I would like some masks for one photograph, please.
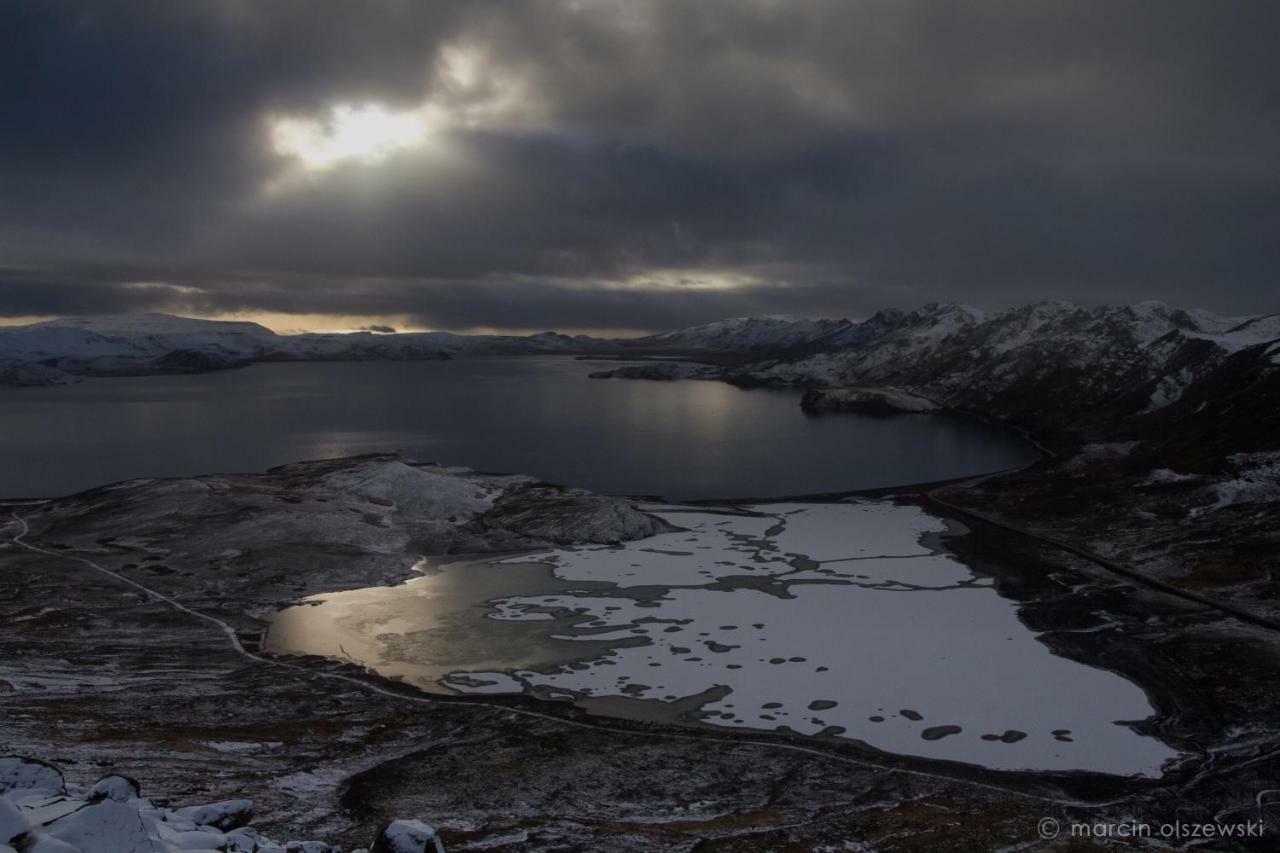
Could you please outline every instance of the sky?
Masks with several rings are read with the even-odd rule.
[[[751,314],[851,317],[942,300],[999,308],[1045,298],[1109,305],[1151,299],[1234,314],[1280,310],[1280,4],[1229,0],[969,0],[862,0],[383,2],[85,2],[0,0],[0,323],[49,316],[159,310],[198,316],[259,319],[280,330],[364,327],[641,332]]]

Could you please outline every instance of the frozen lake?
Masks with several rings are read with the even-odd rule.
[[[912,505],[862,500],[835,504],[776,503],[719,511],[664,506],[659,514],[684,530],[619,546],[557,550],[494,562],[426,564],[424,576],[398,586],[320,595],[274,616],[267,646],[277,652],[320,654],[352,660],[430,691],[478,694],[520,693],[571,700],[602,715],[856,739],[887,752],[965,762],[998,769],[1075,770],[1154,777],[1176,753],[1157,739],[1135,733],[1130,724],[1153,716],[1143,690],[1113,673],[1056,656],[1018,619],[1016,606],[947,551],[948,524]]]
[[[1033,450],[1012,433],[956,417],[916,416],[886,419],[847,415],[810,418],[801,412],[796,391],[738,389],[718,382],[661,382],[587,379],[601,364],[563,357],[465,358],[456,361],[258,364],[245,369],[186,376],[93,379],[74,386],[0,389],[0,497],[56,496],[128,478],[256,471],[293,461],[399,450],[415,460],[526,474],[611,494],[660,495],[669,499],[770,497],[846,490],[936,480],[996,470],[1032,460]]]

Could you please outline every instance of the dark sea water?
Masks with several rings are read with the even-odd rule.
[[[799,409],[797,391],[741,390],[718,382],[665,382],[587,379],[601,365],[562,357],[521,357],[427,362],[312,363],[260,364],[245,369],[189,376],[95,379],[73,386],[0,390],[0,497],[56,496],[127,478],[255,471],[291,461],[397,450],[416,460],[462,465],[488,471],[519,472],[612,494],[659,495],[672,499],[798,495],[936,480],[999,469],[1030,460],[1035,453],[1017,436],[970,420],[943,416],[909,416],[885,419],[851,415],[807,416]]]

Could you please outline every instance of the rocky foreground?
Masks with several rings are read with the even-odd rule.
[[[156,853],[197,850],[215,850],[230,853],[287,853],[341,853],[341,849],[320,841],[275,841],[252,828],[253,802],[244,799],[170,808],[165,799],[143,798],[138,781],[116,773],[103,776],[90,785],[68,784],[60,770],[52,764],[18,756],[0,757],[0,853],[94,853],[98,851],[148,851]],[[445,853],[434,828],[415,820],[397,820],[378,830],[371,845],[372,853]],[[369,848],[360,848],[351,853],[369,853]]]
[[[259,617],[313,593],[401,581],[414,575],[423,556],[520,550],[567,544],[608,544],[668,530],[668,525],[625,502],[520,476],[488,475],[376,456],[285,466],[260,475],[131,481],[40,505],[12,507],[3,524],[6,601],[0,608],[7,630],[0,641],[0,751],[51,759],[82,774],[91,767],[147,779],[178,801],[240,800],[252,792],[262,822],[285,837],[320,837],[352,847],[367,843],[373,828],[403,815],[356,821],[345,818],[335,799],[346,778],[429,743],[448,742],[447,730],[477,715],[421,714],[414,699],[365,687],[356,670],[275,661],[257,651],[264,624]],[[17,849],[48,853],[70,850],[31,835]],[[50,824],[49,838],[87,837],[82,826]],[[254,849],[229,836],[208,849]],[[96,852],[152,848],[126,845],[83,847]],[[105,805],[82,814],[78,823],[118,808]],[[27,815],[25,826],[43,827],[43,811]],[[155,819],[171,829],[175,822],[161,814]],[[39,777],[53,787],[53,770]],[[336,850],[324,845],[287,849]]]
[[[263,617],[312,594],[402,581],[415,575],[422,557],[625,541],[671,529],[636,504],[514,476],[488,475],[376,456],[284,466],[262,474],[128,482],[41,504],[14,507],[4,527],[0,566],[9,594],[0,600],[0,752],[54,761],[75,783],[66,796],[85,803],[103,775],[140,779],[167,798],[150,817],[178,832],[206,832],[185,807],[252,799],[256,831],[272,839],[312,839],[347,850],[368,845],[381,826],[406,818],[433,827],[448,850],[667,851],[826,850],[854,844],[881,850],[988,849],[1033,841],[1041,818],[1112,821],[1169,816],[1275,821],[1274,804],[1256,799],[1280,771],[1280,747],[1272,721],[1280,717],[1280,645],[1264,629],[1124,581],[1073,554],[975,521],[948,545],[1020,606],[1020,617],[1058,654],[1119,673],[1146,688],[1159,715],[1142,728],[1188,757],[1157,782],[1084,773],[1009,772],[881,753],[853,742],[815,741],[781,732],[719,733],[588,716],[571,705],[519,697],[432,697],[371,675],[355,663],[263,653]],[[66,850],[22,841],[21,851]]]

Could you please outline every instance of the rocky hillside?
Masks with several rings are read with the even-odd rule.
[[[910,313],[884,312],[844,332],[840,337],[723,374],[725,379],[746,385],[757,384],[829,389],[853,386],[903,389],[949,407],[975,413],[1032,430],[1054,439],[1112,431],[1119,425],[1168,409],[1188,395],[1203,400],[1232,373],[1238,383],[1242,372],[1262,380],[1275,370],[1280,344],[1280,315],[1228,319],[1202,311],[1187,311],[1152,302],[1122,307],[1086,308],[1063,302],[1041,302],[991,315],[964,305],[929,305]]]
[[[637,338],[618,341],[625,349],[655,351],[703,351],[741,353],[766,353],[806,346],[829,340],[856,327],[845,319],[836,320],[824,319],[814,320],[780,316],[732,318],[703,325]]]
[[[141,373],[191,372],[237,366],[276,346],[277,334],[255,323],[209,321],[158,314],[109,315],[86,318],[65,318],[22,326],[0,327],[0,359],[13,364],[38,365],[46,369],[40,374],[27,373],[22,382],[12,381],[5,384],[56,384],[67,380],[67,375],[115,375]]]
[[[910,312],[883,311],[860,323],[840,323],[824,336],[781,347],[763,357],[732,366],[660,361],[596,372],[594,378],[672,379],[718,379],[741,385],[805,388],[802,404],[810,413],[855,411],[877,414],[952,409],[1023,429],[1068,456],[1089,444],[1127,444],[1138,466],[1204,473],[1226,473],[1241,454],[1280,451],[1280,314],[1230,318],[1150,301],[1129,306],[1084,308],[1068,302],[1040,302],[994,314],[957,304],[931,304]],[[697,330],[687,330],[672,337],[692,341]]]

